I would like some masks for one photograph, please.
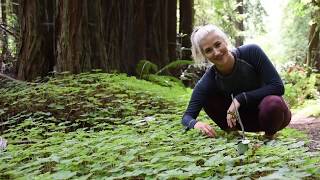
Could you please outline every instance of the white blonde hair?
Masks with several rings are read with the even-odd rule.
[[[192,48],[191,46],[192,56],[193,58],[196,63],[200,63],[205,61],[205,57],[202,50],[200,46],[200,41],[210,33],[213,32],[217,33],[217,34],[223,38],[228,45],[230,44],[227,36],[221,29],[214,25],[210,24],[207,25],[195,27],[191,35],[191,40]]]

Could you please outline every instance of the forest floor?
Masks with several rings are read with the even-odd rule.
[[[310,139],[309,147],[310,151],[315,151],[320,150],[320,117],[306,116],[297,113],[295,114],[294,114],[291,121],[289,125],[289,127],[297,129],[306,133],[307,133]]]
[[[250,141],[250,146],[247,152],[240,154],[238,146],[240,138],[217,129],[218,137],[214,139],[201,136],[201,132],[194,130],[185,132],[181,124],[181,114],[185,109],[191,95],[191,90],[166,77],[155,76],[154,83],[121,74],[110,74],[95,72],[75,75],[65,74],[60,74],[44,83],[25,83],[10,81],[0,77],[0,136],[8,141],[5,150],[0,152],[0,179],[132,179],[257,179],[262,177],[266,179],[320,179],[320,163],[319,138],[316,132],[315,122],[302,124],[301,119],[312,115],[319,118],[318,104],[307,103],[303,109],[296,111],[290,127],[282,130],[275,141],[264,141],[258,133],[248,133],[247,137]],[[292,127],[302,130],[303,126],[308,132],[312,129],[312,140],[304,133]],[[200,113],[199,118],[214,125],[210,119],[204,113]]]

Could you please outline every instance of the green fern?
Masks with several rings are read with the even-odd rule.
[[[158,71],[158,66],[155,64],[147,60],[140,60],[138,64],[137,65],[136,69],[136,73],[140,75],[140,79],[144,76],[142,75],[146,75],[154,73]]]
[[[166,70],[173,68],[176,68],[183,65],[188,65],[193,64],[193,61],[187,60],[177,60],[175,61],[174,61],[165,66],[159,70],[156,74],[157,75],[161,73]]]

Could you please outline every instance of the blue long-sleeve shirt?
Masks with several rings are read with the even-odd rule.
[[[232,53],[235,58],[235,65],[231,74],[226,76],[223,76],[217,72],[213,65],[202,77],[197,83],[193,91],[188,107],[183,116],[182,123],[187,129],[193,128],[197,122],[196,119],[204,105],[208,96],[216,94],[224,95],[229,97],[233,93],[242,107],[251,104],[258,104],[265,96],[272,95],[284,95],[284,87],[281,78],[273,65],[269,59],[260,47],[251,43],[250,45],[244,45],[232,50]]]

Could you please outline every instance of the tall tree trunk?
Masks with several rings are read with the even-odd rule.
[[[168,41],[168,52],[169,60],[172,61],[176,60],[176,45],[177,27],[177,15],[176,17],[177,11],[177,0],[170,0],[168,3]]]
[[[122,8],[123,2],[118,0],[109,0],[107,1],[103,0],[102,2],[102,6],[104,10],[103,17],[105,24],[104,23],[105,29],[104,37],[107,56],[108,54],[106,61],[107,65],[108,65],[106,70],[109,72],[113,70],[118,70],[120,69],[121,59],[121,41],[122,13]]]
[[[144,16],[145,18],[144,11],[144,0],[128,0],[123,7],[124,12],[122,21],[122,25],[123,29],[121,37],[121,47],[122,53],[120,70],[129,74],[132,75],[135,73],[135,67],[138,61],[145,58],[145,25]]]
[[[1,37],[0,42],[1,40],[1,44],[0,48],[1,50],[0,57],[0,67],[2,63],[7,57],[8,51],[8,35],[6,31],[2,29],[0,29],[1,33],[0,32]],[[7,22],[7,5],[6,0],[1,0],[1,23],[3,28],[6,28]]]
[[[62,72],[67,71],[73,73],[79,73],[91,70],[91,53],[89,33],[88,22],[87,0],[58,0],[57,6],[56,29],[56,35],[57,45],[56,49],[57,69],[58,72]]]
[[[237,35],[235,41],[235,46],[238,47],[242,45],[243,45],[244,40],[244,36],[242,34],[244,30],[244,24],[243,19],[241,16],[241,19],[236,21],[235,23],[236,25],[237,30],[240,31],[240,34]],[[243,15],[244,13],[243,0],[237,0],[237,5],[238,3],[237,10],[238,14],[242,16]]]
[[[147,59],[151,60],[158,65],[161,66],[167,65],[169,61],[168,52],[168,36],[167,31],[168,25],[167,8],[168,0],[155,1],[151,0],[146,0],[146,19],[147,29],[146,34],[147,32],[147,42],[146,46],[147,50]]]
[[[93,69],[101,69],[106,71],[107,69],[107,53],[105,45],[105,33],[105,29],[103,16],[102,3],[103,0],[91,0],[89,1],[88,2],[88,14],[89,20],[88,18],[90,37],[90,42],[92,55],[91,60],[91,64]]]
[[[193,7],[194,1],[192,0],[181,0],[179,1],[180,9],[180,23],[179,32],[187,35],[182,38],[181,46],[187,48],[191,48],[191,44],[190,37],[192,32],[193,22],[194,12]],[[191,59],[191,51],[183,51],[182,55],[182,59]]]
[[[34,0],[32,1],[23,1],[22,7],[23,17],[21,20],[21,30],[23,35],[22,40],[21,48],[19,54],[17,78],[23,80],[30,80],[34,79],[38,76],[45,76],[48,72],[53,70],[54,59],[53,52],[53,30],[50,24],[53,20],[49,18],[52,17],[53,8],[54,0]]]
[[[311,67],[312,66],[315,64],[315,58],[317,53],[318,55],[319,45],[319,29],[317,29],[317,23],[315,23],[310,26],[309,37],[309,44],[307,53],[306,64],[307,65]]]
[[[319,31],[320,26],[318,22],[317,21],[310,25],[308,47],[307,56],[305,60],[305,64],[310,67],[312,67],[316,66],[317,62],[317,57],[319,57],[319,37],[320,29]],[[312,11],[311,17],[316,20],[317,19],[319,19],[320,15],[320,11],[314,11],[313,13]],[[312,0],[312,4],[315,8],[316,7],[320,8],[320,2],[315,0]]]

